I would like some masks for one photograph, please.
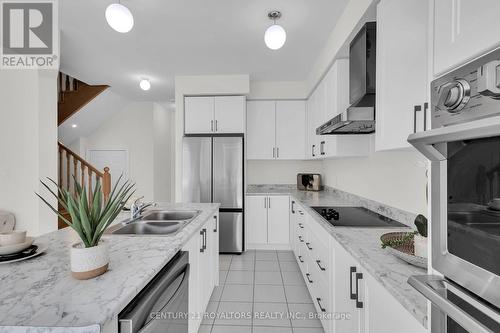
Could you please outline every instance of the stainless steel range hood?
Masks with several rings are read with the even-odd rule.
[[[346,112],[338,115],[316,129],[316,133],[320,135],[335,134],[369,134],[375,132],[375,101],[376,67],[376,22],[367,22],[354,38],[350,44],[349,69],[349,100],[351,105]]]
[[[374,107],[350,107],[347,111],[331,119],[316,129],[316,134],[320,135],[339,134],[369,134],[375,132]]]

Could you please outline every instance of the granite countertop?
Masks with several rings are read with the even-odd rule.
[[[407,230],[409,228],[365,228],[335,227],[330,224],[310,207],[327,205],[336,206],[361,206],[389,217],[406,225],[411,226],[416,215],[344,192],[328,188],[323,191],[317,192],[299,191],[294,186],[288,185],[275,186],[249,185],[247,189],[247,194],[261,195],[275,195],[284,194],[292,196],[327,232],[357,260],[365,270],[369,273],[426,328],[428,324],[427,311],[427,300],[406,282],[411,275],[423,275],[427,274],[426,270],[410,265],[387,252],[380,245],[380,236],[388,232]]]
[[[188,224],[177,234],[170,236],[140,236],[106,235],[102,239],[108,243],[110,260],[109,270],[104,274],[91,280],[79,281],[70,276],[69,247],[80,239],[72,229],[67,228],[38,237],[34,243],[49,245],[47,251],[38,257],[16,263],[0,265],[0,332],[22,332],[31,331],[29,327],[61,327],[50,331],[71,332],[71,329],[62,329],[62,327],[81,327],[80,332],[99,332],[99,328],[111,322],[125,306],[129,303],[168,262],[218,209],[220,204],[160,204],[156,209],[196,209],[201,211],[200,215]],[[116,220],[124,220],[128,215],[121,214]],[[26,326],[24,330],[8,326]]]

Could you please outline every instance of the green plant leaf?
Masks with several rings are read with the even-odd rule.
[[[427,237],[428,235],[428,221],[426,217],[420,214],[415,218],[415,222],[414,223],[417,229],[419,234],[424,237]]]

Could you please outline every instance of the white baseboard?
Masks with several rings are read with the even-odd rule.
[[[291,250],[291,248],[290,244],[252,244],[252,243],[246,245],[246,249],[249,250]]]

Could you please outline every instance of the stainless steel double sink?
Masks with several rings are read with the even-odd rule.
[[[132,220],[127,220],[125,221],[110,227],[106,232],[107,234],[122,235],[171,235],[176,233],[200,214],[200,211],[196,210],[155,210],[144,213],[144,215]]]

